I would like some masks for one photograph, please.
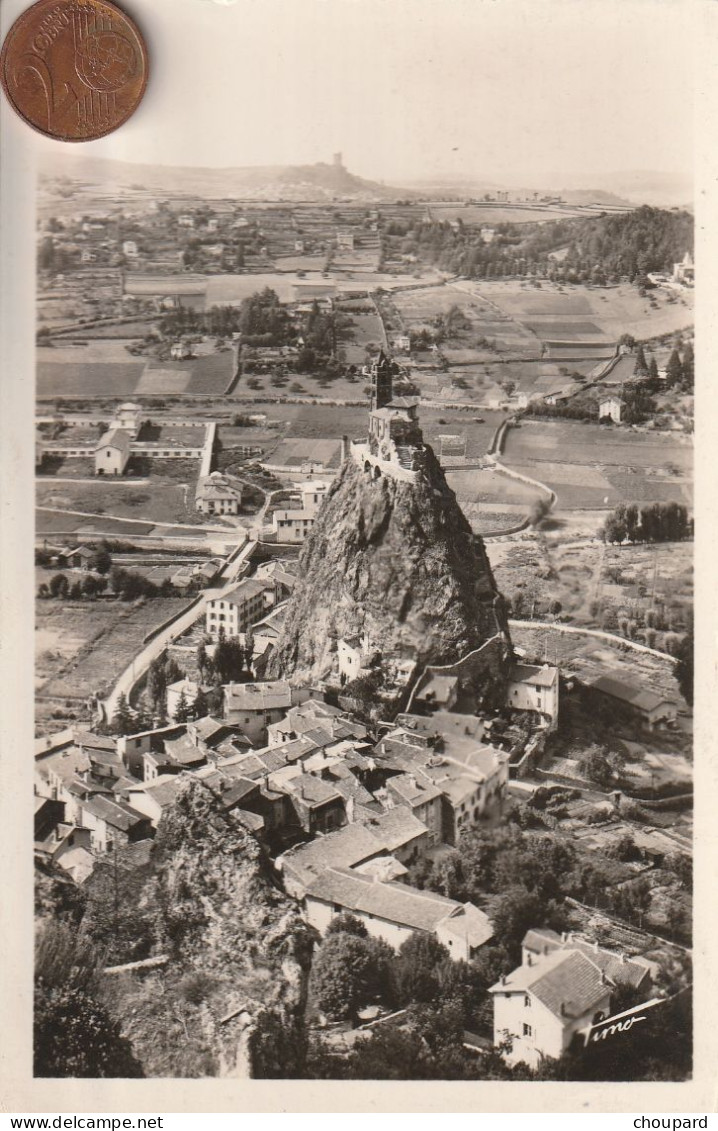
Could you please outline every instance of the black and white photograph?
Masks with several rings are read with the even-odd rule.
[[[42,27],[49,65],[75,18],[75,68],[87,95],[49,88],[38,63],[14,73],[10,89],[48,101],[40,127],[5,110],[32,156],[32,370],[34,418],[22,436],[35,461],[24,568],[34,605],[21,614],[34,642],[34,731],[13,756],[33,769],[34,932],[32,1070],[34,1080],[419,1081],[474,1083],[478,1111],[484,1084],[681,1084],[694,1078],[693,973],[694,745],[694,447],[695,367],[696,246],[694,4],[675,1],[266,0],[139,0],[119,5],[146,38],[149,80],[135,111],[121,97],[139,53],[112,16],[87,15],[94,0],[59,0]]]

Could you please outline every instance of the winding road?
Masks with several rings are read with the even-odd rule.
[[[133,688],[147,671],[151,663],[160,656],[167,646],[180,636],[200,617],[204,615],[207,603],[235,584],[241,571],[258,543],[247,541],[235,558],[225,565],[226,576],[222,577],[220,584],[203,591],[182,615],[161,631],[147,643],[120,675],[112,691],[104,700],[100,701],[99,708],[106,719],[111,719],[116,712],[119,698],[123,693],[129,702]]]

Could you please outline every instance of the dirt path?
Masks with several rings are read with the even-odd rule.
[[[601,630],[586,628],[582,628],[554,622],[545,622],[537,620],[519,620],[509,619],[509,626],[530,629],[549,629],[568,634],[589,636],[626,647],[632,650],[648,654],[674,665],[678,662],[677,658],[660,651],[618,635]]]

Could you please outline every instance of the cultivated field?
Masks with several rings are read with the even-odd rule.
[[[300,469],[303,465],[313,462],[322,464],[326,468],[337,470],[340,462],[340,440],[322,439],[287,439],[282,441],[267,459],[269,464],[285,467],[288,471]]]
[[[543,281],[539,289],[530,283],[512,280],[472,282],[460,284],[519,322],[541,322],[545,319],[557,322],[589,322],[597,326],[608,339],[615,341],[625,332],[641,340],[683,329],[693,323],[693,294],[688,290],[678,296],[660,289],[651,292],[656,305],[652,306],[648,298],[643,298],[634,286],[623,284],[602,288],[583,285],[561,285]]]
[[[462,220],[466,224],[476,225],[508,223],[518,224],[540,222],[588,214],[587,210],[565,206],[561,208],[504,204],[498,205],[489,203],[465,205],[453,203],[429,205],[428,210],[435,221],[443,221]]]
[[[557,493],[559,510],[575,508],[601,509],[614,507],[618,502],[661,502],[674,501],[690,504],[692,499],[691,473],[693,458],[692,447],[688,438],[648,433],[638,433],[569,421],[523,422],[519,429],[509,429],[501,461],[513,469],[536,478]]]
[[[187,461],[195,476],[184,484],[163,481],[161,476],[153,476],[150,484],[88,482],[68,483],[53,483],[37,482],[36,497],[39,506],[86,512],[93,515],[107,515],[119,518],[137,518],[147,522],[201,523],[207,520],[194,509],[194,492],[198,467],[196,461]]]
[[[160,361],[154,358],[134,357],[127,350],[128,341],[110,339],[88,340],[86,345],[64,344],[67,339],[58,339],[53,347],[39,347],[37,351],[36,372],[38,396],[94,396],[107,395],[128,396],[134,394],[222,393],[230,383],[235,370],[234,353],[231,349],[214,353],[207,353],[187,361]]]
[[[85,697],[95,694],[104,694],[138,651],[147,633],[187,605],[185,598],[157,598],[142,602],[129,604],[112,599],[83,602],[38,601],[36,615],[36,687],[42,694],[60,697]]]
[[[493,534],[516,528],[524,521],[532,505],[541,495],[540,491],[493,470],[448,471],[446,476],[449,486],[454,490],[462,510],[475,532],[481,534]]]

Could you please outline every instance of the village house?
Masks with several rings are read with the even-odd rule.
[[[228,478],[219,471],[215,471],[206,476],[199,479],[195,496],[195,506],[199,512],[209,514],[227,514],[236,515],[240,513],[242,501],[242,486],[236,481],[230,482]]]
[[[413,774],[417,780],[435,787],[442,792],[442,840],[451,844],[456,843],[462,829],[501,812],[507,789],[509,772],[508,755],[482,741],[483,722],[475,717],[447,712],[437,712],[429,717],[406,714],[398,716],[396,728],[387,732],[374,748],[378,766],[384,766],[387,773]]]
[[[346,823],[343,816],[340,822],[343,826],[289,850],[276,859],[276,866],[282,877],[286,892],[302,900],[308,887],[329,868],[361,869],[365,875],[371,871],[375,876],[395,878],[406,876],[406,864],[411,864],[424,855],[431,842],[427,828],[406,809],[395,809],[387,812],[367,813],[361,821]],[[302,782],[312,775],[304,774],[292,780]],[[371,862],[377,869],[367,869]],[[329,783],[338,788],[339,782]]]
[[[322,480],[295,483],[296,490],[300,494],[302,503],[301,509],[291,509],[275,511],[272,518],[274,531],[279,542],[292,543],[303,542],[309,532],[313,527],[317,512],[327,492],[328,484]]]
[[[302,703],[291,707],[283,718],[268,727],[268,742],[270,747],[279,746],[307,733],[312,734],[317,728],[332,724],[337,720],[341,720],[342,726],[338,733],[341,737],[356,736],[366,737],[366,728],[361,724],[352,722],[341,709],[328,704],[319,699],[308,698]]]
[[[272,518],[273,529],[276,535],[278,542],[290,544],[303,542],[313,527],[315,520],[315,510],[306,511],[302,509],[291,509],[274,511]]]
[[[346,639],[340,639],[337,644],[338,672],[342,685],[355,679],[360,675],[366,661],[370,655],[366,634],[358,634]]]
[[[391,338],[391,347],[394,352],[409,353],[411,348],[411,340],[409,334],[394,334]]]
[[[307,922],[323,936],[335,916],[349,912],[365,925],[370,936],[382,939],[396,950],[415,933],[431,934],[448,949],[453,960],[470,961],[493,936],[493,929],[487,915],[470,903],[461,903],[429,891],[414,889],[403,883],[378,881],[373,876],[341,867],[328,867],[307,889],[304,905]]]
[[[184,698],[184,703],[187,708],[191,709],[200,689],[206,692],[209,688],[203,688],[195,681],[188,678],[184,678],[167,686],[166,693],[166,708],[168,718],[172,719],[176,717],[178,707]]]
[[[677,715],[677,706],[676,702],[652,691],[643,689],[625,679],[623,674],[616,672],[600,676],[588,685],[590,693],[606,704],[623,711],[650,729],[661,723],[675,722]]]
[[[82,545],[76,547],[58,551],[56,564],[62,568],[77,569],[87,572],[92,571],[93,565],[96,559],[97,551],[87,546]]]
[[[95,471],[96,475],[123,475],[130,457],[130,435],[122,429],[116,427],[110,429],[101,437],[94,451]]]
[[[92,850],[92,834],[90,829],[77,827],[73,824],[62,822],[56,825],[42,841],[35,840],[34,853],[36,860],[44,864],[60,868],[67,873],[76,884],[82,884],[93,871],[97,858]]]
[[[522,964],[489,989],[493,997],[494,1021],[494,1044],[499,1047],[508,1037],[512,1046],[506,1057],[510,1063],[524,1062],[535,1068],[539,1066],[543,1058],[559,1058],[578,1032],[609,1015],[612,994],[621,982],[642,992],[649,990],[652,982],[650,964],[627,958],[573,935],[560,936],[549,930],[530,930],[522,942]]]
[[[142,782],[127,788],[128,804],[137,811],[149,817],[151,823],[155,830],[163,812],[168,806],[174,802],[184,779],[181,775],[164,774],[146,783]]]
[[[443,837],[442,790],[418,769],[414,772],[401,773],[388,779],[383,791],[377,792],[376,796],[385,803],[405,807],[426,827],[431,844],[441,843]]]
[[[91,831],[91,847],[94,852],[101,853],[111,852],[116,847],[123,847],[127,844],[149,837],[152,833],[151,822],[147,814],[142,813],[122,801],[116,801],[104,796],[97,795],[79,805],[80,812],[76,824]]]
[[[261,746],[267,742],[267,727],[282,720],[294,702],[291,686],[285,681],[278,680],[264,683],[228,683],[224,689],[224,715],[226,720],[236,725],[247,738],[256,746]]]
[[[427,708],[432,709],[438,708],[442,710],[450,711],[456,704],[460,690],[458,677],[454,675],[447,675],[435,672],[430,670],[417,689],[414,696],[414,702]]]
[[[505,1055],[509,1064],[523,1062],[534,1068],[538,1068],[544,1058],[557,1059],[566,1051],[575,1035],[582,1029],[609,1015],[612,990],[616,987],[590,959],[577,950],[555,952],[535,964],[520,966],[489,989],[493,999],[494,1021],[494,1045],[499,1048],[509,1039],[511,1046]]]
[[[601,399],[599,403],[599,420],[609,419],[617,424],[621,424],[622,414],[622,410],[625,406],[625,402],[619,396],[610,396]]]
[[[236,637],[247,632],[250,627],[263,618],[274,603],[274,586],[267,581],[261,582],[252,578],[247,578],[239,583],[236,588],[208,601],[206,609],[206,632],[215,639],[221,636]]]
[[[547,665],[532,665],[519,663],[512,666],[506,692],[506,705],[514,710],[525,711],[539,715],[543,723],[552,729],[557,725],[559,712],[559,668]]]
[[[180,341],[172,344],[170,348],[170,355],[172,359],[181,361],[191,359],[193,355],[191,346],[188,342]]]
[[[272,775],[267,779],[269,788],[285,794],[288,798],[299,826],[309,837],[328,833],[346,823],[345,807],[342,795],[331,783],[297,768],[292,770],[294,776],[282,776]]]
[[[161,750],[151,750],[143,753],[143,780],[147,782],[155,781],[160,777],[170,774],[178,774],[186,770],[196,770],[207,764],[207,755],[202,746],[195,744],[188,734],[181,734],[175,737],[165,737]]]
[[[163,751],[165,739],[178,737],[187,732],[185,725],[176,723],[171,725],[129,735],[118,736],[115,741],[117,752],[127,772],[134,778],[144,780],[144,755],[152,751],[159,752]]]

